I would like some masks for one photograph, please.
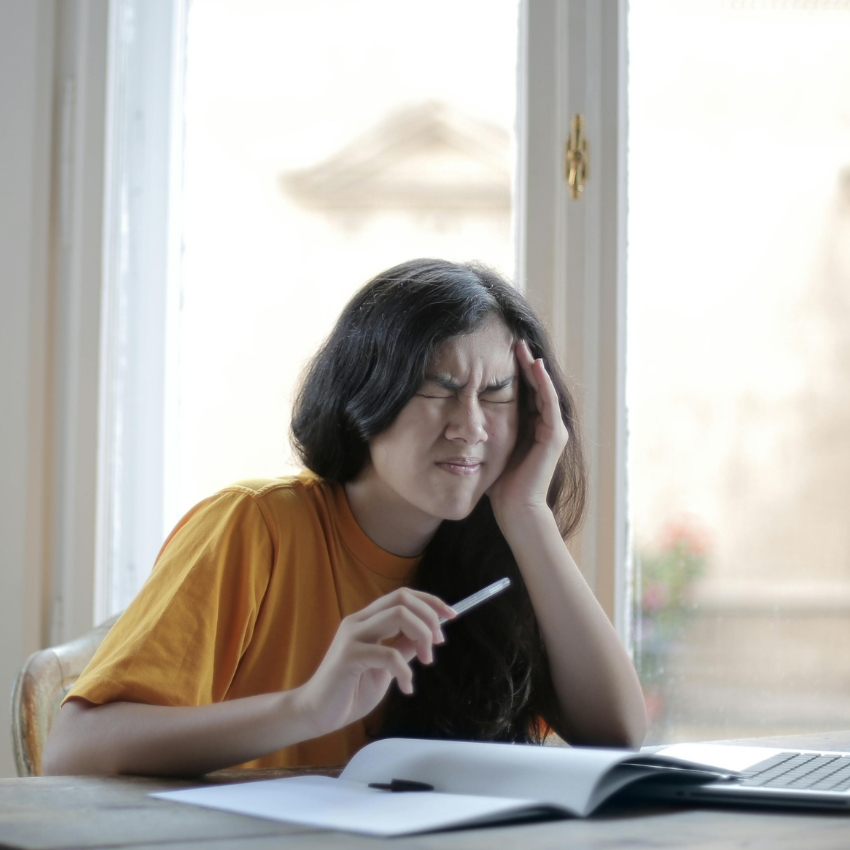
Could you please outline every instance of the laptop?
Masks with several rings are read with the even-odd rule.
[[[691,743],[652,748],[656,754],[721,770],[721,775],[686,770],[669,773],[658,772],[660,776],[634,784],[628,796],[668,801],[727,804],[830,810],[850,809],[850,752],[836,752],[787,748],[782,749],[707,743]]]

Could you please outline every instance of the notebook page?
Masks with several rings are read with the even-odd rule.
[[[384,837],[413,834],[458,826],[467,826],[502,820],[537,808],[534,803],[498,798],[432,793],[393,793],[369,788],[363,784],[318,776],[306,776],[228,785],[220,785],[151,794],[155,798],[323,829],[339,830]]]
[[[364,783],[389,781],[393,778],[415,780],[433,785],[437,791],[452,794],[467,794],[530,800],[557,806],[577,815],[587,815],[608,793],[595,793],[611,768],[623,761],[636,757],[636,752],[627,750],[557,747],[533,745],[403,739],[380,739],[356,753],[341,775],[342,779]]]

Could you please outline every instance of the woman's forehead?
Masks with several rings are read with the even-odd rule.
[[[514,355],[515,339],[504,323],[497,319],[492,319],[471,333],[451,338],[442,343],[431,362],[429,372],[447,373],[457,378],[463,374],[485,372],[487,376],[504,378],[513,376],[517,370],[516,360]]]

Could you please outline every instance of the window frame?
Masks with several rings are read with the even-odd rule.
[[[94,593],[95,623],[125,609],[148,575],[167,531],[163,518],[168,515],[166,473],[173,448],[169,441],[176,410],[174,388],[167,383],[170,362],[176,355],[175,340],[179,318],[179,278],[182,239],[181,216],[183,132],[182,116],[188,0],[110,0],[107,66],[108,94],[104,130],[106,141],[103,228],[104,261],[102,291],[96,547]]]
[[[627,98],[626,0],[523,0],[521,8],[518,116],[518,151],[516,196],[518,277],[530,300],[547,321],[560,360],[576,393],[588,470],[589,492],[586,519],[569,546],[590,586],[627,645],[631,640],[630,557],[627,497],[627,413],[625,399],[626,337]],[[564,165],[571,118],[576,112],[584,115],[589,148],[589,177],[581,197],[575,201],[569,195]]]

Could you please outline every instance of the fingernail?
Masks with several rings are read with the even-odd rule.
[[[445,641],[445,637],[441,630],[439,631],[435,640],[435,643],[440,644],[444,643]]]

